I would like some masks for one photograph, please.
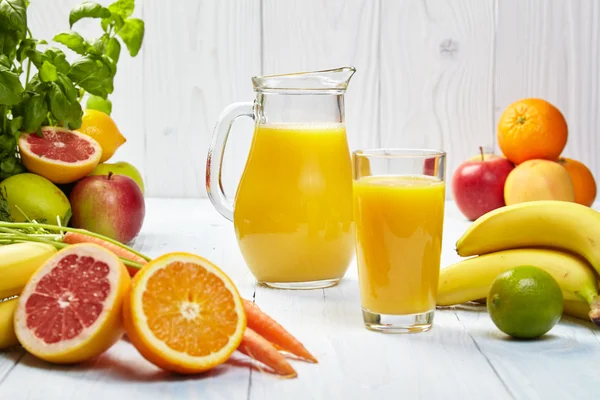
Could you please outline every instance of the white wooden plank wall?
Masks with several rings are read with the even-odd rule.
[[[441,148],[448,152],[448,178],[461,161],[477,152],[478,146],[496,148],[495,125],[504,107],[521,97],[540,96],[554,103],[565,113],[571,132],[565,155],[582,160],[600,178],[600,118],[597,113],[600,106],[600,2],[593,0],[425,0],[309,0],[299,1],[257,0],[179,0],[175,1],[137,0],[136,14],[147,22],[143,49],[135,60],[122,53],[113,100],[113,115],[128,141],[113,159],[130,161],[143,172],[149,197],[205,197],[205,158],[218,113],[231,102],[253,100],[250,76],[353,65],[358,71],[350,84],[346,106],[350,148],[381,146]],[[29,17],[34,35],[50,40],[56,32],[68,29],[68,11],[81,0],[32,0]],[[233,196],[250,145],[252,121],[236,121],[224,164],[225,190]],[[87,34],[99,34],[98,21],[84,21],[75,27]]]

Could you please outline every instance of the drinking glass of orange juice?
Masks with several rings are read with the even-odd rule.
[[[353,152],[354,173],[353,190],[356,252],[359,276],[360,293],[364,323],[371,330],[390,332],[416,332],[428,330],[432,327],[439,277],[445,197],[445,153],[441,151],[405,149],[373,149]]]

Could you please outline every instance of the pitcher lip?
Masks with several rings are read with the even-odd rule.
[[[290,73],[266,75],[262,76],[252,76],[253,87],[256,92],[315,92],[336,93],[345,92],[351,78],[357,70],[353,67],[347,66],[337,68],[312,71],[305,71]]]

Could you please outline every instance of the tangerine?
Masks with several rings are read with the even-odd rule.
[[[574,191],[574,201],[577,203],[588,206],[592,205],[596,197],[597,191],[597,185],[592,173],[583,163],[569,158],[560,158],[558,162],[566,169],[570,176],[573,183]]]
[[[546,100],[534,98],[526,98],[513,103],[507,107],[501,116],[498,125],[498,140],[500,148],[505,156],[511,161],[516,164],[533,159],[557,160],[567,143],[568,133],[567,123],[561,111]]]

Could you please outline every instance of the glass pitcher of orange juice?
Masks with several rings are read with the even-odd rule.
[[[236,235],[243,257],[258,282],[266,286],[284,289],[309,289],[329,287],[337,284],[344,275],[354,255],[353,229],[352,170],[351,157],[347,141],[344,114],[344,95],[355,68],[345,67],[338,69],[257,77],[252,79],[256,96],[254,102],[232,104],[223,111],[217,122],[208,154],[206,182],[208,195],[215,208],[226,218],[233,221]],[[255,122],[254,134],[248,158],[232,204],[226,197],[221,184],[221,169],[224,152],[230,129],[235,119],[242,116],[253,118]]]

